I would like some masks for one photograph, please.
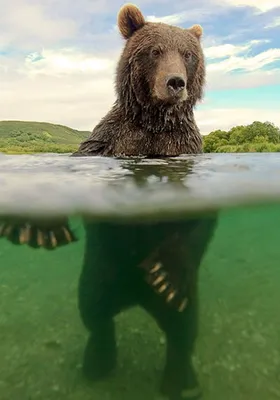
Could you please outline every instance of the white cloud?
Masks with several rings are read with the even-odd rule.
[[[221,0],[227,4],[234,6],[248,6],[257,8],[259,11],[264,12],[271,10],[280,6],[280,1],[278,0]]]
[[[206,47],[204,50],[207,58],[207,90],[230,89],[243,89],[265,85],[280,84],[280,68],[264,68],[280,60],[280,48],[272,48],[255,55],[252,55],[251,51],[252,47],[260,43],[270,42],[267,40],[253,40],[247,43],[238,45],[226,44],[215,46]]]
[[[205,8],[197,7],[199,8],[194,8],[191,10],[181,12],[159,17],[157,17],[154,15],[148,15],[146,18],[147,21],[154,22],[160,22],[173,25],[178,25],[191,21],[192,23],[197,20],[200,21],[206,20],[204,19],[212,14],[212,12],[211,8]]]
[[[224,44],[216,46],[206,47],[204,50],[205,56],[208,58],[217,59],[236,55],[247,50],[251,47],[249,43],[245,45],[242,45],[238,46],[231,44]]]
[[[239,89],[247,89],[251,88],[260,87],[260,92],[262,86],[269,85],[271,86],[276,85],[280,85],[280,68],[273,68],[275,69],[265,70],[251,71],[244,73],[229,74],[222,72],[218,70],[214,71],[209,71],[207,74],[207,81],[206,90],[210,90]]]
[[[265,29],[269,29],[273,28],[280,27],[280,16],[278,17],[276,17],[271,23],[266,25],[265,28]]]
[[[220,62],[212,63],[208,65],[208,71],[210,72],[214,71],[229,72],[236,70],[241,69],[248,71],[255,71],[260,69],[267,65],[280,60],[280,48],[276,48],[274,49],[270,49],[260,53],[254,56],[240,57],[242,56],[232,56]]]
[[[227,11],[225,6],[235,6],[233,7],[247,6],[252,7],[256,9],[261,13],[269,11],[275,8],[280,7],[280,0],[256,0],[258,1],[250,0],[211,0],[207,2],[207,5],[198,4],[191,9],[184,11],[163,16],[148,15],[146,18],[148,21],[155,22],[161,22],[169,24],[179,25],[189,21],[193,22],[197,20],[201,22],[204,21],[213,15],[213,9],[216,16],[217,14],[221,15]]]
[[[214,108],[207,110],[197,110],[195,113],[198,125],[202,134],[207,134],[214,130],[219,129],[224,130],[228,130],[237,125],[244,125],[249,124],[256,120],[262,122],[268,121],[272,122],[278,126],[280,126],[280,112],[276,109],[268,109],[262,108],[258,109],[252,108]]]
[[[185,17],[186,13],[178,13],[176,14],[171,14],[166,16],[158,17],[151,15],[146,17],[146,20],[152,22],[160,22],[170,24],[177,24],[181,23],[185,21]]]
[[[234,56],[238,54],[243,53],[251,49],[253,45],[256,45],[262,43],[269,43],[269,40],[254,40],[242,45],[235,45],[227,43],[219,45],[206,47],[204,50],[205,55],[207,58],[216,59]]]
[[[6,2],[0,7],[6,11],[1,13],[0,18],[1,31],[0,36],[0,47],[15,46],[18,48],[28,48],[40,45],[43,43],[49,45],[57,43],[62,40],[72,37],[77,33],[78,26],[74,20],[65,18],[52,18],[47,12],[45,7],[41,4],[34,4],[24,1],[14,0],[11,2]]]
[[[80,53],[70,49],[58,52],[44,50],[42,54],[44,58],[35,62],[31,61],[39,55],[32,53],[19,68],[8,68],[1,73],[0,78],[1,95],[0,100],[0,120],[5,119],[35,120],[52,122],[65,124],[80,129],[91,129],[110,108],[115,98],[113,81],[116,59],[114,53],[96,57],[89,53]]]
[[[41,75],[56,76],[70,74],[79,74],[83,73],[94,74],[100,72],[105,75],[108,70],[110,73],[115,66],[115,61],[111,59],[103,57],[97,57],[90,54],[81,54],[76,50],[67,48],[59,51],[47,50],[43,50],[41,53],[37,52],[29,54],[25,59],[24,68],[19,70],[23,73],[27,73],[31,75]]]

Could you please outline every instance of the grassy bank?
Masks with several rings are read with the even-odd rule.
[[[81,142],[82,141],[89,136],[90,132],[77,130],[61,125],[42,122],[16,121],[0,121],[0,152],[8,154],[21,154],[44,153],[71,153],[76,150]]]

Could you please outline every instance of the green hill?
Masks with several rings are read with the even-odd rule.
[[[89,136],[90,132],[76,130],[62,125],[43,122],[23,121],[0,121],[0,152],[17,154],[22,153],[52,152],[55,153],[66,153],[75,151],[83,140]]]

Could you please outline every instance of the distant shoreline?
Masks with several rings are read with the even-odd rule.
[[[81,131],[62,125],[42,122],[14,121],[0,121],[0,153],[20,155],[23,154],[48,153],[61,154],[76,152],[82,141],[89,137],[90,131]],[[255,121],[248,125],[234,127],[228,131],[217,130],[203,136],[203,151],[206,153],[242,153],[265,152],[280,152],[280,128],[269,122],[264,122]]]

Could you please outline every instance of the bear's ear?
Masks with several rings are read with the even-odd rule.
[[[197,25],[193,25],[191,28],[187,29],[199,40],[201,39],[203,33],[203,29],[202,26],[196,24]]]
[[[143,15],[139,9],[133,4],[128,3],[121,7],[120,11],[119,11],[117,19],[118,23],[118,27],[124,39],[128,39],[132,36],[134,32],[143,27],[145,23],[145,19]]]

